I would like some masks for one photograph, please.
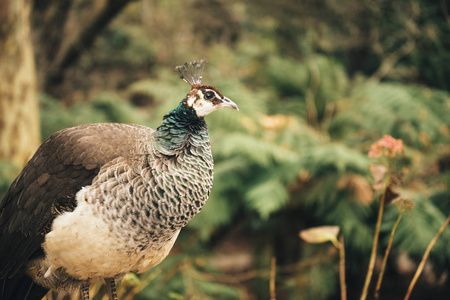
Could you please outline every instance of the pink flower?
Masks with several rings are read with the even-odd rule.
[[[402,154],[404,150],[404,148],[403,143],[401,139],[396,139],[389,135],[384,135],[381,139],[376,142],[377,143],[372,144],[368,154],[368,157],[379,157],[383,155],[387,155],[389,157],[393,157],[398,154]]]

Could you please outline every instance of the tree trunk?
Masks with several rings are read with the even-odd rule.
[[[36,74],[33,50],[30,29],[30,16],[32,5],[31,0],[0,0],[0,118],[0,160],[10,161],[18,165],[24,165],[32,155],[40,143],[40,134],[39,109],[36,90]]]

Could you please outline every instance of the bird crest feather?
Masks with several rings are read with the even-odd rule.
[[[180,66],[178,66],[174,69],[180,74],[180,78],[192,86],[196,84],[201,84],[202,77],[202,73],[207,60],[205,57],[204,59],[196,60],[191,62],[187,62]]]

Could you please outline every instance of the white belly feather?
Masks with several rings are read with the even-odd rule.
[[[78,279],[97,278],[107,278],[133,271],[143,272],[160,263],[169,253],[178,235],[179,230],[175,235],[162,249],[152,249],[151,244],[148,249],[143,250],[129,251],[130,247],[126,245],[126,242],[113,233],[100,215],[95,212],[92,206],[84,201],[79,201],[76,209],[72,212],[62,214],[55,219],[51,230],[46,236],[43,247],[46,254],[45,265],[50,266],[45,276],[49,276],[53,270],[63,267],[68,274]],[[83,189],[81,193],[87,190]]]

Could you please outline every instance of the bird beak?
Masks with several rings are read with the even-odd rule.
[[[236,103],[235,103],[230,99],[226,97],[225,96],[222,100],[222,103],[220,105],[221,108],[227,107],[235,109],[238,111],[239,111],[239,109]]]

